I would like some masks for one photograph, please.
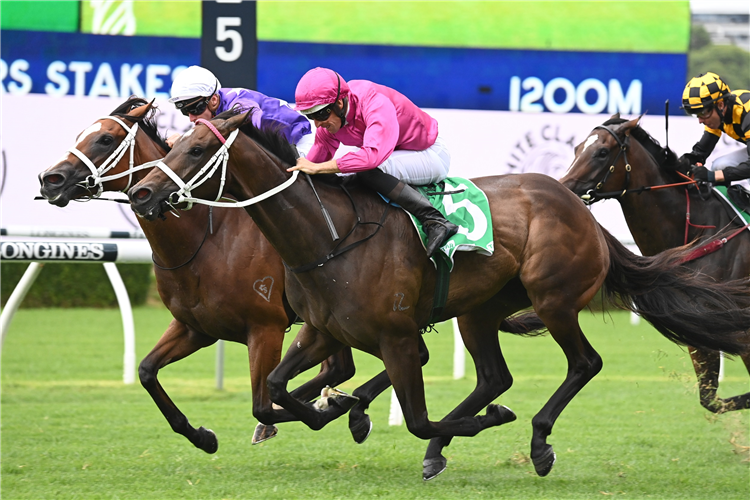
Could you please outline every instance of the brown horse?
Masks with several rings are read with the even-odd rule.
[[[217,437],[210,429],[192,427],[164,390],[156,377],[160,369],[222,339],[245,344],[248,349],[252,382],[253,414],[259,421],[269,423],[286,421],[280,413],[273,411],[266,382],[267,376],[280,360],[285,331],[296,317],[285,296],[284,269],[281,259],[244,210],[213,208],[202,206],[177,218],[170,216],[163,221],[151,222],[138,218],[152,249],[158,292],[174,318],[156,345],[138,366],[140,380],[175,432],[183,435],[197,447],[212,454],[218,447]],[[94,188],[100,186],[109,191],[123,191],[134,180],[142,178],[146,172],[128,170],[129,154],[111,156],[119,147],[124,152],[130,147],[126,139],[132,129],[133,163],[140,164],[163,158],[169,148],[159,135],[154,120],[154,108],[143,99],[131,98],[115,110],[111,117],[97,120],[75,148],[91,162],[94,170],[86,166],[81,158],[69,153],[65,159],[40,174],[41,192],[53,205],[66,206],[72,199],[90,197]],[[297,395],[306,401],[317,395],[325,385],[338,385],[355,374],[350,350],[343,350],[324,363],[319,376],[297,389]],[[256,443],[274,436],[277,428],[259,424],[252,441]]]
[[[706,196],[698,191],[693,184],[686,182],[685,172],[678,173],[674,153],[661,147],[649,134],[638,125],[638,119],[627,121],[615,115],[601,126],[596,127],[584,142],[577,146],[575,160],[561,182],[579,196],[585,196],[588,203],[614,198],[619,202],[634,240],[644,255],[652,255],[700,238],[704,242],[731,233],[745,225],[717,196]],[[750,392],[727,398],[718,398],[720,352],[692,347],[689,350],[698,380],[700,404],[715,413],[750,408]],[[722,249],[685,264],[720,281],[750,276],[750,235],[746,229],[727,242]],[[746,350],[741,356],[750,373],[750,350]]]
[[[338,177],[316,177],[317,193],[286,171],[296,158],[289,144],[277,132],[258,130],[245,122],[247,115],[223,114],[211,121],[212,127],[198,126],[176,143],[161,165],[128,191],[133,209],[145,218],[159,217],[166,204],[181,206],[194,195],[214,199],[219,192],[241,201],[292,272],[286,274],[287,294],[293,309],[313,327],[299,334],[279,365],[268,377],[272,400],[316,430],[331,420],[327,412],[317,412],[288,393],[285,385],[294,374],[316,364],[348,345],[382,358],[401,405],[409,431],[422,439],[432,439],[423,463],[423,478],[430,479],[446,468],[441,451],[454,436],[474,436],[482,430],[516,419],[511,410],[491,403],[513,383],[498,342],[498,328],[504,318],[531,305],[565,353],[569,368],[564,382],[533,420],[531,456],[538,474],[549,474],[556,457],[547,439],[560,412],[602,366],[601,358],[587,341],[579,325],[578,314],[602,286],[614,302],[618,294],[622,306],[639,312],[670,340],[734,352],[741,350],[740,330],[750,325],[750,314],[747,281],[716,283],[678,265],[690,248],[676,249],[655,257],[636,257],[601,227],[574,194],[550,177],[534,174],[487,177],[473,180],[489,198],[494,232],[494,254],[489,257],[463,251],[456,257],[445,307],[439,321],[459,315],[460,330],[477,369],[477,388],[440,422],[428,419],[418,348],[422,330],[430,323],[436,279],[435,267],[427,257],[408,216],[400,210],[389,210],[379,197],[355,182],[344,186]],[[316,197],[323,201],[336,228],[351,229],[342,243],[333,243]],[[210,158],[228,160],[226,170],[209,166]],[[709,324],[716,327],[710,335],[705,332]],[[486,406],[486,414],[476,416]]]

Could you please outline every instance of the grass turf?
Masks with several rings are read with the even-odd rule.
[[[258,446],[250,446],[253,427],[246,348],[238,344],[226,345],[224,391],[214,389],[215,349],[210,347],[161,371],[161,383],[194,426],[204,425],[218,433],[219,449],[215,456],[203,453],[171,430],[143,388],[122,385],[122,332],[118,310],[51,309],[19,311],[9,331],[2,356],[2,499],[87,499],[392,498],[396,499],[537,498],[581,499],[620,496],[627,498],[747,499],[750,470],[748,450],[749,412],[713,416],[698,405],[693,370],[686,352],[665,340],[645,322],[633,327],[626,314],[581,314],[582,329],[604,360],[604,369],[563,411],[549,439],[559,460],[547,478],[537,478],[528,457],[532,418],[562,381],[566,370],[563,353],[550,337],[527,339],[501,334],[501,344],[515,383],[498,401],[516,411],[519,420],[471,438],[456,438],[445,451],[449,469],[430,483],[421,481],[421,462],[426,445],[402,427],[388,427],[389,393],[372,404],[373,433],[363,446],[352,442],[344,417],[315,433],[299,423],[280,424],[279,436]],[[430,418],[439,419],[472,390],[476,379],[469,359],[466,379],[452,381],[452,327],[447,322],[425,338],[432,356],[424,371]],[[149,351],[169,322],[170,315],[162,308],[135,309],[138,359]],[[748,391],[750,383],[741,362],[729,360],[720,393],[726,396]],[[340,388],[348,392],[383,368],[381,362],[367,355],[356,353],[357,377]]]

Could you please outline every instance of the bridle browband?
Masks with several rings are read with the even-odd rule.
[[[126,137],[123,140],[108,158],[98,167],[82,152],[74,146],[67,151],[77,157],[91,171],[91,175],[81,182],[77,184],[91,193],[91,198],[96,198],[100,197],[104,190],[102,183],[128,176],[128,184],[121,192],[126,192],[132,184],[132,174],[137,171],[155,166],[157,161],[150,162],[134,167],[134,157],[135,139],[138,128],[137,122],[130,127],[117,117],[113,116],[106,116],[98,120],[112,120],[119,124],[127,133]],[[115,167],[129,148],[129,165],[128,169],[118,174],[106,176],[103,175]],[[96,187],[96,192],[90,192]]]
[[[597,183],[596,187],[590,190],[580,197],[585,204],[589,205],[601,200],[612,199],[621,197],[627,194],[639,194],[646,191],[697,184],[697,182],[688,176],[678,171],[675,172],[687,181],[677,183],[655,186],[644,186],[637,188],[629,189],[632,168],[627,158],[627,152],[630,147],[629,142],[631,135],[627,134],[625,140],[621,140],[617,133],[609,127],[605,125],[599,125],[594,128],[594,130],[600,129],[605,130],[615,139],[619,147],[619,151],[601,181]],[[625,180],[623,189],[618,191],[602,192],[600,191],[609,178],[610,175],[614,173],[618,159],[622,154],[625,164]]]
[[[294,170],[289,179],[280,185],[262,194],[243,201],[219,202],[223,197],[223,191],[226,179],[227,165],[229,157],[229,149],[239,133],[239,127],[231,132],[226,140],[222,135],[208,120],[199,119],[194,123],[205,125],[217,138],[222,144],[220,148],[204,166],[186,183],[161,159],[154,165],[161,170],[180,188],[168,196],[166,201],[173,209],[175,205],[185,202],[188,204],[185,210],[191,209],[194,203],[218,207],[228,207],[239,208],[249,206],[264,200],[291,186],[297,179],[299,172]],[[212,201],[193,197],[191,191],[206,182],[216,173],[221,165],[221,175],[220,184],[216,198]]]

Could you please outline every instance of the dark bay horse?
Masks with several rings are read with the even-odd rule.
[[[585,196],[588,203],[614,198],[618,201],[635,242],[644,255],[653,255],[700,238],[704,242],[739,231],[737,235],[726,243],[721,249],[684,264],[721,281],[750,276],[750,233],[738,229],[746,224],[715,196],[702,195],[685,177],[686,172],[677,173],[675,154],[663,148],[644,130],[638,125],[638,119],[628,121],[616,115],[601,126],[595,128],[584,142],[577,146],[575,159],[561,182],[579,196]],[[698,380],[700,404],[714,413],[750,408],[750,392],[727,398],[718,398],[720,352],[690,346],[689,351]],[[740,355],[750,373],[750,348]]]
[[[408,216],[400,210],[390,210],[377,195],[355,183],[343,183],[337,176],[315,178],[316,190],[286,171],[295,161],[295,153],[281,135],[245,124],[246,115],[223,114],[181,138],[160,164],[128,192],[133,207],[142,217],[157,218],[168,204],[185,207],[185,201],[227,195],[244,202],[247,211],[292,271],[286,274],[287,295],[294,310],[313,327],[300,333],[268,380],[272,400],[316,430],[331,420],[326,412],[317,412],[287,392],[287,381],[299,371],[311,367],[348,345],[381,358],[401,404],[409,431],[421,439],[432,439],[423,463],[423,477],[428,480],[446,468],[442,450],[454,436],[474,436],[482,430],[516,419],[510,409],[490,403],[512,385],[512,378],[499,346],[498,329],[504,318],[531,305],[569,360],[566,379],[532,421],[531,456],[538,474],[549,474],[556,457],[547,439],[559,414],[577,393],[601,370],[602,360],[582,333],[577,316],[602,286],[610,300],[639,313],[670,340],[736,353],[742,349],[742,332],[750,323],[748,281],[717,283],[678,264],[690,248],[675,249],[653,257],[635,256],[600,226],[574,194],[552,178],[536,174],[509,175],[474,179],[490,200],[495,252],[489,257],[462,251],[456,257],[445,307],[438,321],[458,316],[461,334],[476,366],[477,384],[473,392],[440,422],[428,419],[418,347],[422,331],[430,322],[436,278],[435,266],[427,258]],[[333,243],[317,197],[324,203],[344,241]]]
[[[139,217],[139,222],[153,250],[156,280],[160,296],[174,318],[156,345],[139,365],[139,379],[175,432],[183,435],[197,447],[209,453],[217,451],[218,443],[214,432],[203,427],[195,429],[167,395],[156,377],[160,369],[222,339],[247,345],[250,364],[254,416],[260,421],[270,423],[285,421],[278,412],[273,411],[266,382],[267,376],[280,360],[285,331],[296,317],[285,296],[284,268],[280,257],[243,210],[215,208],[210,214],[208,207],[201,206],[177,218],[170,216],[163,221],[151,222]],[[106,191],[123,191],[133,181],[143,178],[146,172],[129,170],[128,140],[132,147],[133,163],[141,164],[164,157],[169,148],[159,135],[154,120],[154,108],[143,99],[131,98],[115,110],[110,117],[98,120],[80,137],[76,148],[100,173],[92,176]],[[86,182],[92,171],[81,158],[69,153],[65,159],[40,174],[41,192],[53,205],[65,206],[73,199],[90,197],[95,186]],[[326,385],[336,386],[355,374],[351,351],[343,350],[323,363],[323,368],[316,378],[298,388],[298,397],[311,400]],[[253,439],[254,444],[274,436],[276,426],[259,424]],[[122,147],[123,155],[112,154]]]

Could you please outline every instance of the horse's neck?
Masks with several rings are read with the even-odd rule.
[[[288,265],[294,267],[308,263],[316,259],[333,246],[332,238],[312,189],[304,178],[304,174],[300,173],[298,179],[292,185],[264,201],[247,207],[247,211],[263,233]],[[240,201],[262,194],[282,184],[289,179],[290,174],[286,172],[286,167],[279,159],[263,150],[256,144],[233,149],[229,164],[230,174],[227,181],[226,191]],[[335,206],[342,201],[340,196],[333,196],[333,189],[313,179],[323,204],[328,208],[334,218]],[[338,228],[340,233],[345,228]],[[236,154],[235,149],[242,153]]]
[[[170,213],[165,214],[166,220],[149,221],[139,217],[138,221],[160,265],[167,267],[178,265],[189,259],[202,242],[210,223],[208,206],[197,205],[191,210],[178,212],[179,218]],[[163,158],[167,152],[144,132],[139,130],[136,139],[134,157],[136,166]],[[144,169],[134,173],[131,185],[136,184],[149,173],[152,169]],[[218,225],[217,217],[212,215],[212,224]]]

